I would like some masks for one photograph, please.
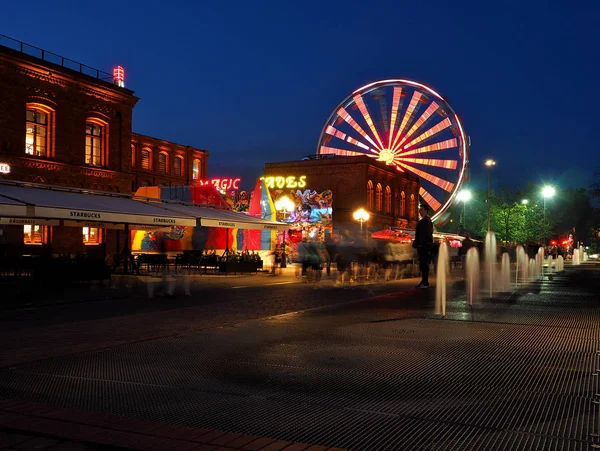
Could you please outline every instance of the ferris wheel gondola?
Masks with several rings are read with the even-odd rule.
[[[410,80],[392,79],[371,83],[356,90],[337,106],[326,122],[319,139],[317,153],[321,155],[333,154],[343,156],[353,156],[366,155],[394,167],[401,172],[412,173],[421,179],[420,196],[434,211],[432,219],[436,219],[446,211],[463,182],[468,161],[468,141],[459,118],[449,104],[436,92],[427,86]]]

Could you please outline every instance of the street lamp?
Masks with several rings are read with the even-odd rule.
[[[460,191],[457,195],[458,200],[462,201],[463,203],[463,217],[462,222],[461,220],[464,229],[466,229],[466,204],[472,197],[472,193],[468,190],[465,189]]]
[[[527,200],[529,199],[522,199],[521,202],[522,205],[527,205],[529,201]]]
[[[276,210],[282,213],[284,221],[287,219],[287,215],[294,209],[295,205],[293,201],[286,196],[281,196],[275,203]],[[286,243],[285,231],[283,232],[282,249],[281,264],[281,268],[286,268],[287,266],[285,249]]]
[[[546,242],[546,199],[554,196],[556,192],[555,188],[547,185],[543,187],[542,191],[543,201],[543,245],[545,248]]]
[[[368,221],[370,217],[370,215],[367,211],[362,208],[360,208],[353,213],[353,219],[360,222],[360,229],[361,235],[362,237],[363,223]],[[368,234],[367,236],[367,241],[368,239]]]
[[[492,159],[487,159],[484,164],[488,169],[489,170],[488,175],[488,182],[487,205],[487,227],[488,233],[490,230],[490,202],[491,180],[491,168],[496,165],[496,161]]]

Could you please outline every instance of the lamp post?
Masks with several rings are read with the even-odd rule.
[[[360,227],[361,237],[362,235],[363,227],[363,223],[368,221],[370,217],[370,215],[367,211],[362,208],[360,208],[353,213],[353,219],[360,222]],[[368,233],[366,238],[368,243]]]
[[[292,211],[295,205],[287,196],[282,196],[275,202],[275,206],[276,210],[282,213],[284,221],[287,219],[287,216],[291,210]],[[286,243],[285,231],[283,232],[282,249],[281,262],[280,267],[285,268],[287,267],[285,247]]]
[[[490,229],[490,202],[491,180],[491,168],[496,165],[496,161],[492,159],[488,159],[485,161],[485,165],[488,169],[488,181],[487,204],[487,230],[489,233]]]
[[[522,199],[521,202],[522,205],[527,205],[529,201],[527,200],[529,199]]]
[[[553,197],[556,191],[554,187],[550,186],[544,186],[542,190],[543,202],[543,245],[545,248],[546,244],[546,199],[549,198]]]
[[[457,195],[458,199],[463,202],[463,215],[462,222],[461,220],[464,229],[466,229],[466,203],[471,199],[472,195],[470,191],[465,189],[466,190],[461,190]]]

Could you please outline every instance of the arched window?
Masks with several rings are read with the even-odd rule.
[[[158,156],[158,172],[163,173],[168,173],[168,154],[161,152]]]
[[[54,110],[43,105],[32,103],[26,104],[26,123],[25,154],[41,157],[52,158],[54,155],[53,136],[54,124]]]
[[[152,164],[152,151],[147,148],[143,148],[141,152],[141,159],[140,157],[141,164],[141,168],[147,170],[152,170],[153,165]]]
[[[406,198],[405,193],[403,190],[400,195],[400,216],[402,217],[406,217]]]
[[[137,159],[136,151],[136,147],[133,143],[131,146],[131,167],[134,168],[135,168]]]
[[[192,179],[195,180],[199,180],[200,178],[200,161],[199,159],[195,159],[193,160],[192,175]]]
[[[381,184],[378,183],[376,187],[376,209],[377,211],[381,211],[382,209],[382,188]]]
[[[173,175],[178,176],[182,176],[183,160],[184,159],[180,156],[176,156],[173,161]]]
[[[371,180],[369,180],[367,184],[367,206],[370,210],[371,209],[373,208],[374,194],[373,184]]]
[[[392,201],[391,190],[389,186],[386,186],[385,191],[385,213],[387,214],[391,214],[392,210]]]
[[[85,164],[96,166],[107,166],[107,157],[108,127],[106,123],[94,118],[88,118],[86,121],[86,137],[85,160]]]
[[[410,217],[411,219],[415,219],[417,216],[416,202],[414,194],[411,194],[410,197]]]

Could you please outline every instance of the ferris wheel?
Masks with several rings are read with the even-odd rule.
[[[464,179],[468,156],[468,143],[460,120],[449,104],[437,93],[426,85],[404,79],[391,79],[371,83],[356,90],[338,105],[328,119],[319,138],[317,153],[350,156],[366,155],[394,167],[401,172],[412,173],[420,178],[421,185],[419,194],[423,201],[433,209],[432,221],[436,219],[450,206]]]

